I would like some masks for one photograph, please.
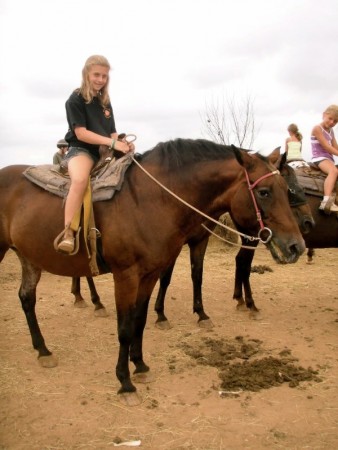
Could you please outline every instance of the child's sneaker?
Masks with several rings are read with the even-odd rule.
[[[338,212],[338,207],[334,202],[334,198],[331,197],[327,200],[323,200],[320,205],[319,208],[319,209],[323,211],[327,214],[329,214],[332,212]]]

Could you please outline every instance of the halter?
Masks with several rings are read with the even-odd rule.
[[[257,220],[259,223],[260,227],[260,231],[258,232],[258,236],[262,243],[266,244],[267,243],[271,240],[272,236],[272,232],[270,228],[265,227],[261,216],[261,213],[258,207],[256,199],[254,195],[253,190],[258,183],[264,179],[273,175],[280,174],[279,170],[276,170],[268,173],[264,175],[259,178],[253,183],[251,185],[248,174],[246,168],[245,170],[245,174],[248,186],[248,188],[252,198],[256,213]],[[267,232],[268,236],[265,240],[261,237],[263,232]]]

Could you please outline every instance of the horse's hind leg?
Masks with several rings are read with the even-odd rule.
[[[95,307],[94,312],[95,316],[100,317],[107,317],[108,315],[105,306],[101,303],[99,294],[98,293],[92,277],[86,277],[87,281],[90,291],[91,296],[91,300]]]
[[[94,283],[93,278],[89,277],[86,277],[88,285],[90,292],[92,302],[95,307],[94,312],[95,316],[100,317],[107,317],[107,312],[104,306],[101,302]],[[81,286],[79,277],[72,277],[71,293],[75,296],[74,305],[76,307],[81,308],[88,307],[81,293]]]
[[[28,261],[20,255],[18,254],[22,267],[22,280],[19,292],[19,297],[21,301],[22,308],[25,314],[31,336],[34,349],[38,351],[38,357],[40,364],[44,367],[55,367],[58,363],[46,346],[44,339],[40,330],[35,311],[36,299],[36,288],[41,276],[41,269],[34,266]]]
[[[75,298],[74,299],[74,306],[78,308],[83,308],[87,307],[87,304],[82,296],[81,291],[80,277],[73,277],[72,279],[71,290],[71,294],[73,294]]]

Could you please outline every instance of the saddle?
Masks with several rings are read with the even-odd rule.
[[[299,183],[303,189],[305,193],[319,197],[323,197],[324,193],[324,183],[326,176],[315,164],[309,163],[309,165],[300,167],[295,169],[296,176]],[[335,187],[335,192],[338,197],[338,180]]]
[[[101,157],[99,161],[94,167],[90,175],[90,180],[93,202],[108,200],[114,196],[115,192],[120,190],[123,183],[124,176],[127,169],[133,160],[133,154],[129,153],[119,158],[113,156]],[[70,185],[70,178],[67,171],[67,167],[63,164],[59,165],[47,165],[29,166],[22,174],[30,181],[51,193],[66,199]]]
[[[91,172],[82,208],[75,216],[71,224],[71,228],[75,231],[75,249],[72,255],[76,254],[79,249],[79,235],[82,228],[91,271],[93,276],[98,275],[99,272],[96,261],[96,238],[101,235],[95,226],[95,221],[92,204],[93,202],[109,200],[114,196],[115,192],[121,189],[126,171],[133,160],[133,153],[124,154],[121,156],[114,151],[114,153],[106,148],[100,148],[100,159]],[[71,181],[67,169],[67,165],[63,162],[59,165],[46,165],[30,166],[22,173],[28,180],[53,194],[65,199],[69,191]],[[63,235],[64,229],[56,238],[54,242],[54,248]]]

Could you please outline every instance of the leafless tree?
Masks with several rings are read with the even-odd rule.
[[[211,139],[219,143],[226,145],[234,144],[242,148],[252,149],[257,132],[256,127],[254,109],[254,102],[250,95],[242,99],[232,98],[226,97],[222,103],[213,101],[206,105],[206,109],[202,119],[205,134]]]

